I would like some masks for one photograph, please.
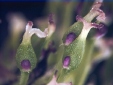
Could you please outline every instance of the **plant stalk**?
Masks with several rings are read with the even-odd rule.
[[[22,72],[21,70],[21,74],[20,81],[19,85],[27,85],[27,82],[29,77],[29,73],[27,72]]]
[[[77,73],[75,77],[76,79],[74,84],[79,85],[84,85],[84,83],[88,74],[88,73],[90,69],[91,59],[92,55],[91,57],[94,44],[94,41],[92,40],[88,40],[86,43],[86,47],[84,57],[82,62],[76,73]]]

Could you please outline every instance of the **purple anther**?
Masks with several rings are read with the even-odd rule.
[[[27,72],[30,71],[31,67],[31,65],[30,61],[26,59],[27,60],[23,60],[21,63],[22,70]]]
[[[95,38],[96,36],[96,38],[100,38],[104,36],[107,32],[107,28],[104,24],[104,27],[100,29],[97,29],[96,34]]]
[[[70,63],[70,56],[66,56],[63,61],[63,68],[67,68],[67,70]]]
[[[67,45],[71,44],[76,38],[76,34],[73,32],[72,32],[68,34],[65,40],[64,44]]]

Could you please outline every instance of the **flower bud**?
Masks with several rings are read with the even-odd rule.
[[[80,16],[78,16],[76,17],[77,21],[75,24],[70,27],[68,31],[64,34],[63,40],[64,44],[66,41],[66,45],[64,45],[63,63],[63,67],[61,73],[59,75],[58,82],[66,79],[67,78],[67,74],[69,74],[69,73],[77,68],[81,62],[82,61],[85,50],[86,39],[91,28],[96,28],[100,29],[104,26],[101,24],[93,23],[91,22],[94,18],[100,16],[98,17],[102,17],[99,15],[102,15],[103,11],[100,11],[100,10],[99,6],[100,7],[102,3],[100,2],[96,3],[95,3],[93,7],[89,13],[83,18]],[[67,42],[68,40],[68,44]]]
[[[35,34],[40,38],[43,38],[47,36],[47,34],[46,33],[41,31],[40,29],[32,28],[33,24],[31,21],[29,21],[26,26],[26,30],[24,34],[22,42],[18,48],[17,50],[16,57],[17,65],[20,69],[22,71],[26,72],[30,72],[36,67],[37,59],[34,51],[31,43],[31,37],[34,33]]]

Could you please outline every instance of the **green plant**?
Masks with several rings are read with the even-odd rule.
[[[52,78],[52,80],[46,85],[73,85],[71,84],[78,85],[83,85],[84,82],[90,67],[89,65],[88,70],[84,71],[82,76],[80,71],[75,69],[78,69],[83,70],[90,63],[91,57],[90,57],[92,52],[95,39],[91,39],[94,38],[91,36],[87,40],[87,37],[92,27],[93,28],[102,29],[104,25],[99,23],[105,20],[105,14],[100,8],[102,4],[102,2],[95,2],[92,7],[89,13],[83,18],[81,16],[77,15],[76,20],[77,20],[66,32],[63,37],[63,43],[64,51],[63,56],[59,61],[55,68],[55,73]],[[16,57],[17,65],[19,68],[21,72],[20,81],[20,85],[26,85],[30,74],[35,68],[38,64],[40,60],[38,60],[33,49],[31,42],[31,37],[34,33],[35,34],[40,38],[44,38],[47,37],[43,45],[44,51],[42,55],[42,61],[44,57],[43,55],[48,55],[48,54],[52,49],[48,46],[52,38],[52,35],[55,30],[55,24],[52,18],[50,16],[48,29],[44,29],[46,30],[43,32],[38,29],[34,28],[32,28],[33,24],[30,20],[26,26],[26,30],[24,34],[22,42],[18,48],[17,50]],[[72,75],[76,72],[78,72],[79,73],[75,76],[79,79],[77,79]],[[74,79],[79,80],[79,82],[74,82]],[[93,21],[94,21],[96,17],[96,23],[92,22]],[[96,34],[94,32],[93,36]],[[82,66],[79,65],[82,64]],[[81,68],[78,67],[80,66]],[[88,45],[89,43],[89,47]],[[88,53],[89,51],[89,55]],[[85,59],[86,57],[86,61]],[[64,83],[61,83],[62,82]]]

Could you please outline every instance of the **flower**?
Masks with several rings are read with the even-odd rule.
[[[31,21],[29,21],[26,26],[26,28],[23,38],[22,42],[18,48],[17,51],[16,56],[17,64],[21,71],[25,72],[29,72],[28,73],[32,71],[36,66],[37,62],[37,59],[31,43],[31,37],[34,33],[35,34],[40,38],[45,38],[46,37],[48,33],[47,29],[46,28],[44,32],[43,33],[40,29],[34,28],[32,28],[33,24]]]

